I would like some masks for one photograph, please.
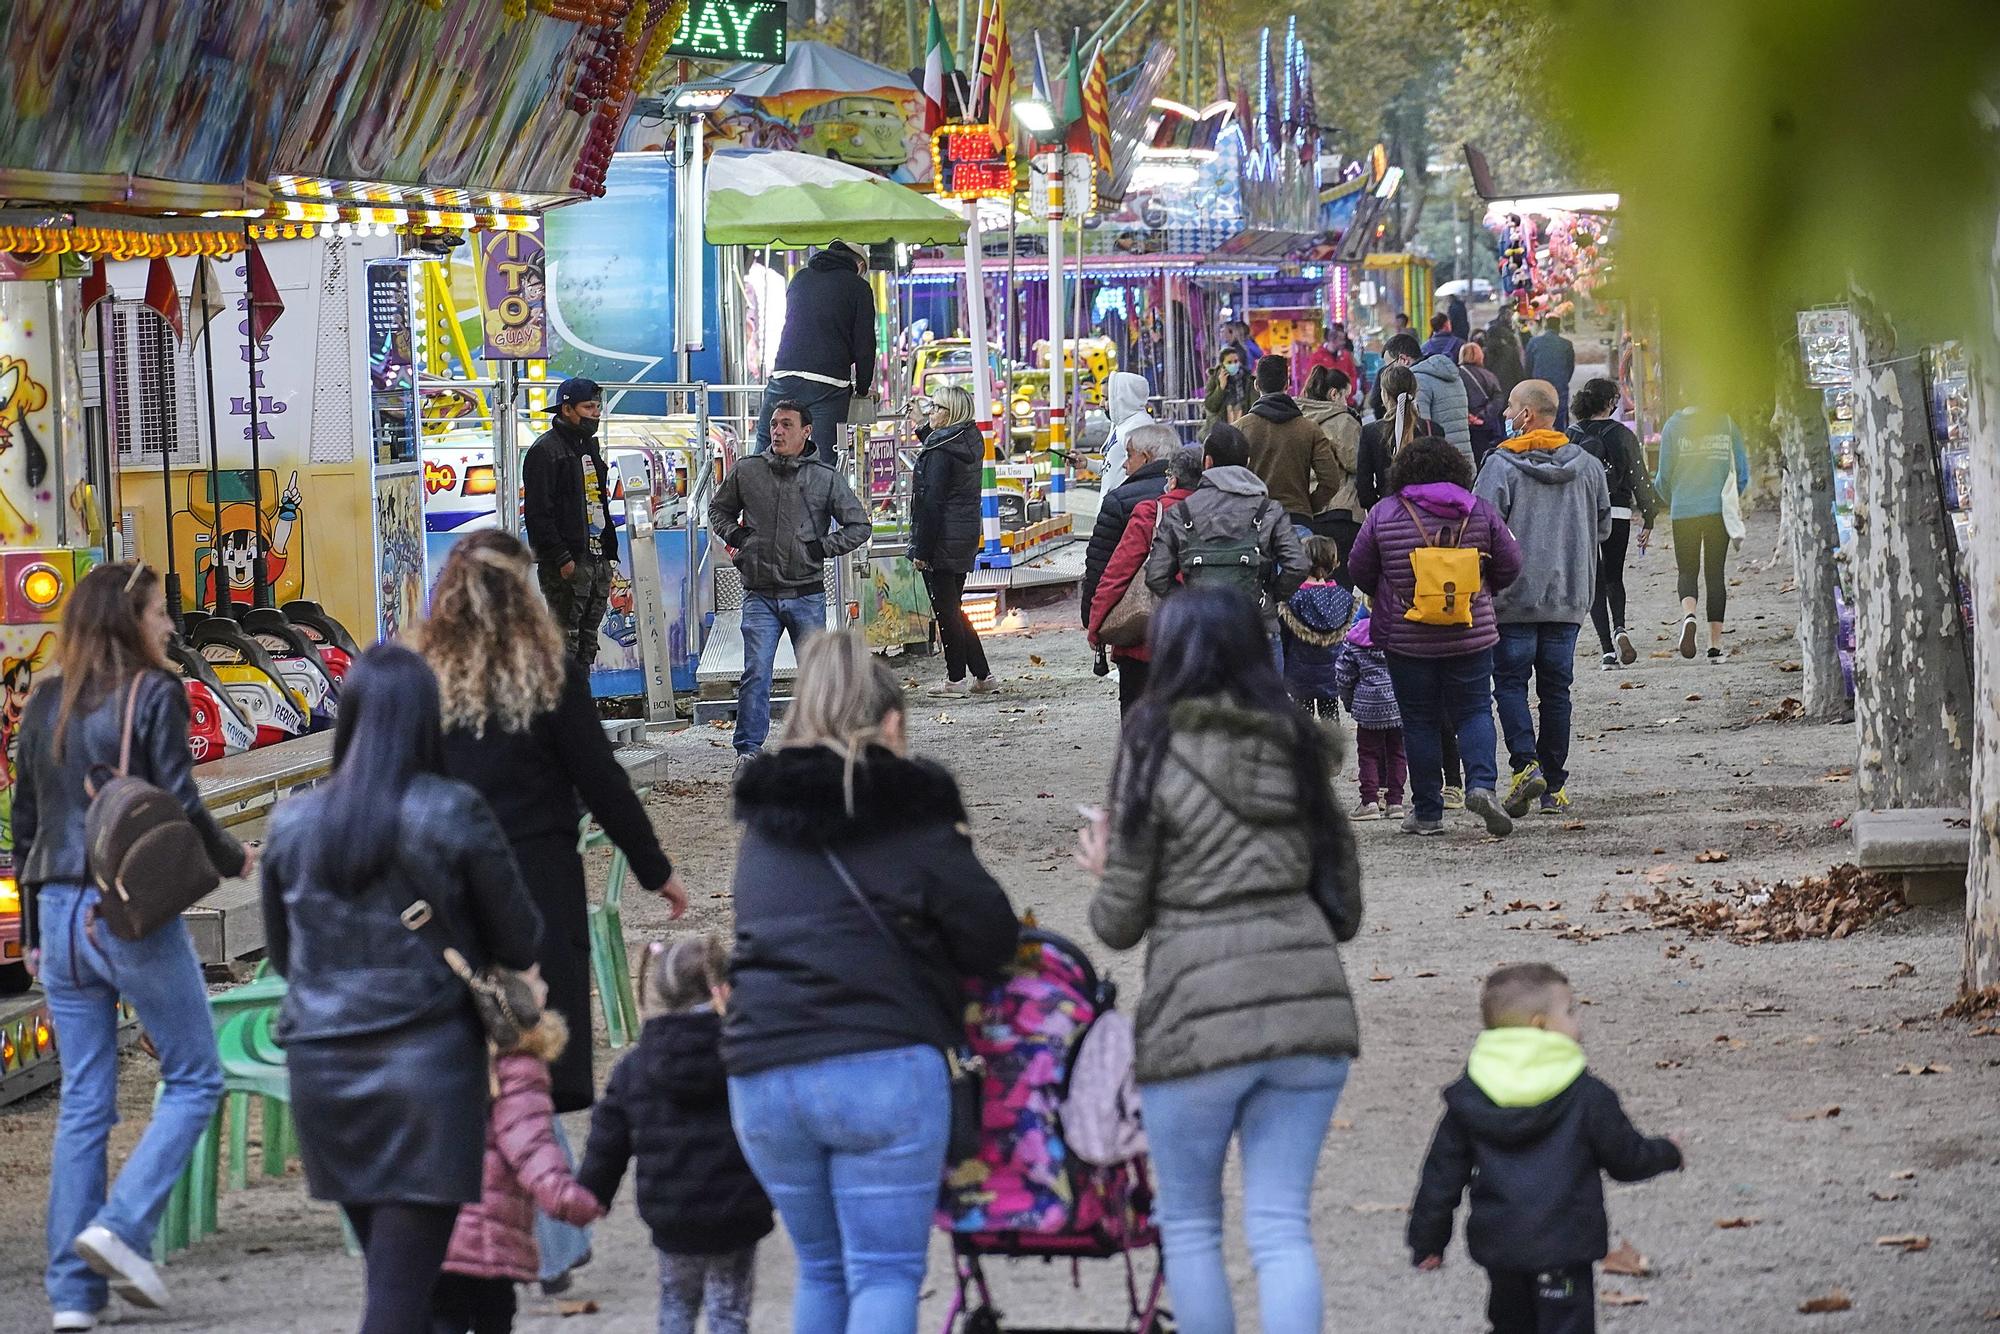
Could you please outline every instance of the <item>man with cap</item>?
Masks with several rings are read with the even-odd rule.
[[[606,610],[618,546],[609,508],[610,479],[597,438],[602,394],[596,382],[580,377],[563,380],[552,401],[552,425],[530,447],[522,464],[523,518],[542,590],[564,635],[570,655],[587,671],[597,655],[600,625]]]
[[[865,277],[868,262],[862,251],[836,240],[819,251],[791,280],[787,290],[785,324],[763,399],[754,450],[760,454],[770,447],[770,421],[775,404],[786,399],[806,407],[819,461],[838,467],[839,428],[846,423],[850,401],[870,393],[877,355],[876,307],[873,289]]]

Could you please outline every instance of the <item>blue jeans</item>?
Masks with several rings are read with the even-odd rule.
[[[914,1334],[932,1219],[941,1184],[950,1118],[948,1078],[943,1055],[930,1047],[912,1046],[779,1067],[729,1079],[733,1125],[748,1162],[784,1221],[796,1252],[798,1271],[793,1310],[794,1334]]]
[[[1483,649],[1473,653],[1441,658],[1418,658],[1387,651],[1385,656],[1403,722],[1413,810],[1418,819],[1437,820],[1443,817],[1441,727],[1450,726],[1458,738],[1466,790],[1494,790],[1496,782],[1495,752],[1496,740],[1492,709],[1493,649]]]
[[[535,1214],[535,1234],[539,1256],[539,1280],[547,1282],[566,1274],[591,1253],[591,1229],[566,1223],[537,1208]],[[553,1122],[555,1139],[571,1172],[575,1170],[577,1162],[561,1117],[556,1117]]]
[[[1162,1247],[1174,1313],[1181,1334],[1232,1334],[1237,1327],[1222,1253],[1223,1171],[1230,1140],[1240,1135],[1246,1240],[1257,1274],[1262,1328],[1269,1334],[1312,1334],[1322,1328],[1322,1282],[1311,1235],[1310,1200],[1320,1151],[1350,1067],[1347,1058],[1296,1056],[1262,1061],[1140,1087],[1149,1145],[1158,1180]]]
[[[87,910],[97,902],[97,889],[52,882],[38,890],[43,953],[40,973],[62,1062],[60,1105],[53,1149],[46,1234],[47,1250],[46,1290],[54,1310],[100,1311],[109,1301],[107,1282],[88,1268],[71,1246],[78,1234],[95,1223],[108,1229],[141,1255],[147,1254],[170,1193],[220,1102],[224,1083],[200,966],[185,925],[176,919],[136,942],[115,938],[101,922],[87,928]],[[107,1192],[107,1141],[117,1117],[119,997],[132,1006],[159,1054],[163,1089],[143,1134]]]
[[[1494,652],[1493,675],[1494,696],[1512,770],[1519,772],[1538,760],[1550,791],[1558,791],[1566,785],[1572,714],[1571,690],[1579,626],[1569,622],[1500,624],[1500,641]],[[1539,732],[1528,702],[1529,673],[1533,673],[1540,707]]]
[[[851,386],[836,386],[788,375],[779,375],[769,381],[763,395],[753,452],[760,453],[768,450],[770,417],[775,406],[782,399],[793,399],[806,408],[817,458],[837,467],[841,426],[845,425],[852,394]]]
[[[826,604],[823,592],[791,598],[744,591],[741,617],[744,653],[743,673],[740,679],[733,747],[740,756],[754,753],[760,749],[769,734],[773,667],[781,631],[790,635],[795,655],[807,639],[825,628]]]

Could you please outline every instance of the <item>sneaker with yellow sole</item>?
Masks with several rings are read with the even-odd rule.
[[[1553,816],[1568,815],[1571,811],[1571,799],[1567,796],[1566,786],[1543,794],[1540,799],[1539,814]]]

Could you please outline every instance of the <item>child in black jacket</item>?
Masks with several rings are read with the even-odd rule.
[[[629,1159],[636,1158],[637,1211],[650,1229],[660,1262],[661,1334],[694,1334],[697,1316],[705,1309],[710,1334],[748,1334],[757,1242],[773,1230],[773,1208],[741,1152],[732,1127],[726,1077],[720,1055],[721,1014],[728,1004],[727,950],[718,937],[709,935],[649,946],[639,977],[645,1023],[636,1048],[619,1062],[594,1110],[588,1145],[577,1178],[609,1209]]]
[[[1425,1160],[1407,1231],[1416,1267],[1429,1271],[1440,1266],[1460,1196],[1472,1186],[1466,1238],[1471,1258],[1490,1273],[1488,1319],[1495,1334],[1587,1334],[1595,1328],[1594,1263],[1608,1253],[1608,1230],[1600,1171],[1620,1181],[1637,1182],[1684,1165],[1677,1142],[1644,1137],[1630,1124],[1614,1091],[1586,1071],[1573,995],[1566,975],[1544,963],[1499,968],[1486,979],[1480,999],[1484,1031],[1474,1045],[1465,1075],[1444,1090],[1445,1110]]]

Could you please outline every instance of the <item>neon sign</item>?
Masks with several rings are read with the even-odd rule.
[[[786,27],[787,7],[783,0],[691,0],[667,49],[668,54],[692,58],[782,64],[786,61]]]
[[[960,200],[1012,197],[1015,191],[1015,158],[1012,143],[998,141],[985,122],[950,123],[933,132],[932,147],[934,191],[939,197]]]

